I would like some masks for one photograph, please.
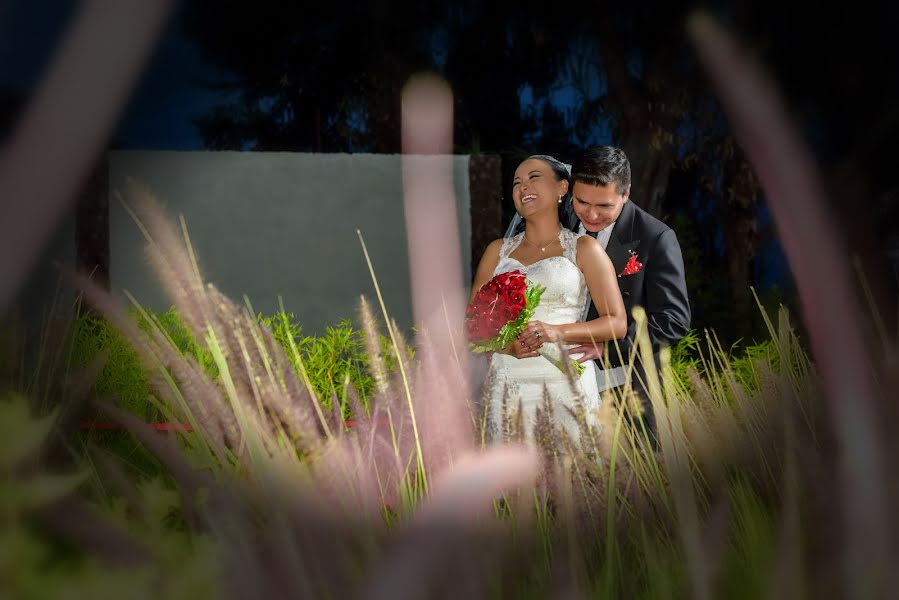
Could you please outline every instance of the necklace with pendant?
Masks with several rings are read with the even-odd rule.
[[[553,245],[555,243],[559,241],[559,233],[557,233],[553,240],[542,246],[535,244],[528,239],[526,234],[523,235],[525,241],[530,245],[538,249],[545,254],[546,249]]]

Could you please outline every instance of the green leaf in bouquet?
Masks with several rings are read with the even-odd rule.
[[[583,364],[577,362],[569,357],[567,352],[557,343],[547,343],[540,348],[537,352],[543,357],[565,374],[578,378],[585,372],[586,368]]]
[[[573,370],[576,377],[580,377],[586,369],[585,365],[579,362],[573,360],[569,362],[571,362],[571,366]]]

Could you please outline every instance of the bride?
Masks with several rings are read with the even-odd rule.
[[[595,239],[563,228],[559,216],[559,208],[569,189],[569,174],[565,165],[550,156],[529,157],[517,167],[512,184],[513,201],[518,214],[525,222],[525,230],[513,237],[496,240],[488,246],[479,264],[472,287],[472,298],[482,286],[497,274],[520,269],[531,282],[543,285],[546,289],[525,331],[506,348],[492,356],[485,387],[488,438],[493,442],[515,437],[516,426],[527,443],[534,444],[537,410],[544,407],[546,392],[554,427],[563,429],[575,444],[579,444],[578,403],[582,403],[588,423],[594,423],[600,400],[594,361],[586,361],[584,373],[572,383],[564,373],[536,352],[545,343],[559,343],[567,347],[622,338],[626,333],[626,314],[612,263]],[[585,322],[588,290],[601,314],[598,318]]]

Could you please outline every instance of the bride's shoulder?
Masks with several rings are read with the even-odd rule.
[[[595,238],[587,234],[575,233],[574,236],[579,250],[586,249],[601,248],[599,244]]]
[[[604,254],[605,251],[596,239],[589,235],[579,233],[576,241],[577,247],[577,255],[579,259],[582,257],[594,257],[600,254]]]
[[[483,259],[497,261],[508,238],[498,238],[489,243],[483,254]]]
[[[504,238],[499,238],[494,240],[489,244],[485,250],[485,255],[499,255],[500,250],[504,243]]]

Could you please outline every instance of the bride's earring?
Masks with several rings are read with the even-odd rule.
[[[561,204],[563,200],[563,196],[561,194],[559,197],[558,203]]]

